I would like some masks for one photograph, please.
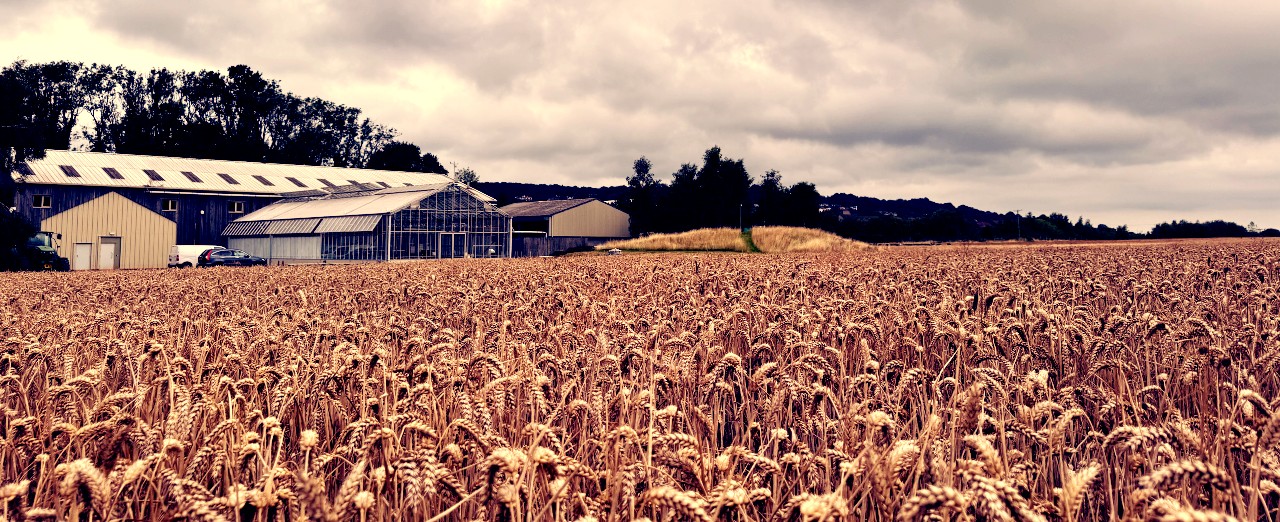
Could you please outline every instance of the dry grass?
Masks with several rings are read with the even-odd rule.
[[[778,256],[606,256],[535,260],[467,260],[395,264],[53,274],[0,274],[0,518],[11,520],[480,520],[484,521],[857,520],[1277,520],[1280,503],[1280,242],[1240,241],[1072,248],[900,249]]]
[[[843,238],[837,235],[822,230],[799,227],[764,226],[752,228],[752,240],[760,251],[768,253],[819,252],[833,252],[868,249],[873,248],[868,244]]]
[[[596,247],[597,250],[607,250],[615,248],[623,250],[644,251],[733,251],[744,252],[748,250],[739,230],[731,228],[715,228],[711,229],[700,229],[681,233],[663,234],[653,234],[646,237],[609,242]]]

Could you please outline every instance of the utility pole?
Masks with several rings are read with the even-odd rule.
[[[1020,216],[1020,209],[1016,209],[1015,212],[1017,228],[1017,239],[1020,243],[1021,240],[1020,225],[1021,214]]]

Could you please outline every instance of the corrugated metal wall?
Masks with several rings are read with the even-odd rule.
[[[264,237],[228,237],[226,241],[228,248],[245,251],[251,255],[267,258],[270,251],[270,238]]]
[[[76,243],[92,244],[91,268],[100,268],[98,256],[101,246],[101,237],[120,237],[120,268],[165,268],[170,246],[176,243],[176,226],[174,222],[116,193],[109,193],[45,219],[40,224],[40,229],[61,234],[59,255],[71,258]]]
[[[241,250],[253,255],[273,260],[321,260],[321,236],[317,235],[305,236],[261,237],[228,237],[227,241],[229,248]]]
[[[629,215],[600,201],[591,201],[552,216],[550,226],[549,235],[559,237],[569,236],[580,237],[597,237],[618,238],[629,237]]]
[[[117,193],[177,224],[177,239],[173,244],[221,244],[221,233],[229,222],[246,214],[234,214],[229,212],[229,203],[233,201],[241,202],[245,213],[250,213],[278,199],[257,197],[154,193],[141,189],[113,189],[102,187],[90,187],[47,185],[19,185],[15,203],[19,213],[34,223],[38,223],[55,215],[111,193]],[[46,209],[31,208],[34,195],[49,195],[51,207]],[[162,212],[163,202],[166,198],[177,201],[177,210],[172,212]]]

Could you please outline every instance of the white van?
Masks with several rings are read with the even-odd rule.
[[[223,249],[226,247],[215,245],[173,245],[171,248],[168,263],[168,267],[189,268],[197,265],[197,257],[206,250],[211,249]]]

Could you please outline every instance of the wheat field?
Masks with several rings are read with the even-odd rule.
[[[467,520],[500,521],[764,520],[1275,521],[1280,514],[1280,324],[1280,242],[1238,240],[1155,244],[908,248],[816,254],[688,254],[56,274],[0,274],[0,518],[7,520]]]

